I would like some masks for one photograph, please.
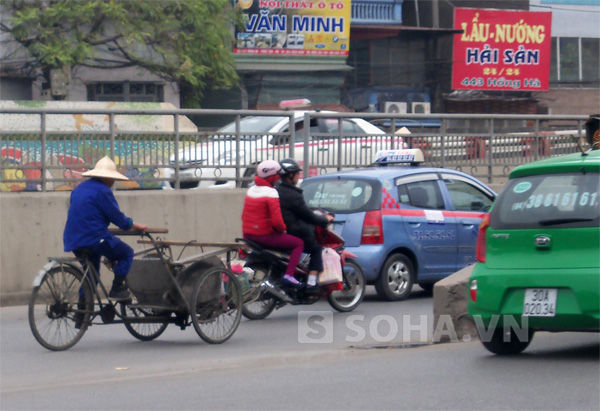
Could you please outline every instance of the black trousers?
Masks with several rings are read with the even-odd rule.
[[[304,250],[306,253],[310,254],[309,270],[312,271],[322,272],[324,268],[323,265],[322,253],[323,247],[315,242],[314,241],[310,242],[305,241]]]

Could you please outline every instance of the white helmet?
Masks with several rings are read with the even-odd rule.
[[[279,163],[273,160],[266,160],[262,162],[257,166],[257,175],[262,178],[266,178],[278,174],[281,167]]]

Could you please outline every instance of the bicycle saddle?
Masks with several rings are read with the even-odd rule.
[[[80,259],[89,259],[89,257],[91,257],[93,253],[92,253],[91,249],[85,247],[74,250],[73,252],[79,260]]]

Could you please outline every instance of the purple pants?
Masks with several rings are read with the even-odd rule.
[[[243,238],[253,241],[268,247],[282,249],[291,249],[291,252],[288,266],[286,270],[286,274],[293,276],[296,268],[300,260],[304,247],[304,241],[298,237],[289,234],[277,232],[266,235],[260,235],[244,234]]]

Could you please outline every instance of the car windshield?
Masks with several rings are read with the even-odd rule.
[[[306,180],[302,185],[304,193],[304,197],[308,206],[312,208],[321,208],[334,213],[350,213],[369,210],[373,208],[375,198],[374,193],[378,192],[375,181],[370,180],[350,179],[346,179],[342,180],[334,177],[330,179]]]
[[[574,173],[572,174],[554,174],[524,177],[511,180],[498,199],[492,211],[491,218],[491,228],[533,228],[540,227],[553,228],[576,227],[591,227],[599,225],[599,192],[598,173]]]
[[[286,117],[256,116],[251,117],[247,117],[240,120],[240,131],[243,135],[242,138],[249,139],[254,139],[262,137],[262,135],[269,133],[277,124],[286,119]],[[225,138],[235,138],[236,127],[236,123],[232,122],[218,130],[218,134],[225,134]]]

